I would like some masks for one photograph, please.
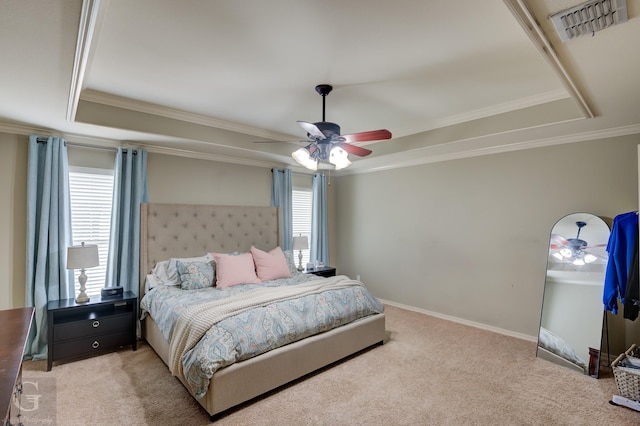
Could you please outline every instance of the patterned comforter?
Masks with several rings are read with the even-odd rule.
[[[298,298],[270,303],[266,305],[250,309],[214,324],[195,346],[186,352],[181,358],[183,374],[194,396],[199,399],[206,394],[210,379],[217,370],[238,361],[242,361],[315,334],[327,331],[366,316],[383,312],[383,305],[361,285],[307,295]],[[141,302],[142,316],[151,315],[166,339],[170,341],[178,319],[188,307],[221,299],[263,287],[290,286],[315,280],[326,280],[313,275],[295,274],[292,278],[275,280],[258,284],[240,285],[224,289],[210,288],[195,290],[183,290],[178,287],[159,286],[155,288],[144,296]]]

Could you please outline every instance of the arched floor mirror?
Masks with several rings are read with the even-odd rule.
[[[607,258],[606,246],[610,232],[608,225],[600,218],[588,213],[572,213],[558,220],[551,231],[539,335],[537,349],[537,356],[595,377],[599,376],[599,357],[601,346],[604,311],[602,299]]]

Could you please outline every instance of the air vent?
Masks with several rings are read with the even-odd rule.
[[[613,25],[628,21],[626,0],[595,0],[586,2],[574,7],[555,14],[550,17],[553,22],[560,37],[563,42],[585,35],[593,35],[597,32]]]

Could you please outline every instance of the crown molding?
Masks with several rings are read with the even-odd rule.
[[[110,94],[103,92],[87,89],[82,94],[80,98],[84,101],[96,103],[158,116],[231,131],[254,136],[266,138],[272,140],[287,140],[294,139],[297,137],[291,135],[267,130],[245,125],[239,123],[218,119],[200,114],[192,113],[177,109]]]
[[[71,77],[71,83],[67,107],[66,120],[73,122],[75,119],[77,108],[84,80],[84,76],[90,52],[91,44],[95,28],[100,4],[100,0],[83,0],[78,31],[73,69]]]
[[[447,161],[481,156],[564,144],[632,135],[640,133],[640,124],[626,126],[558,136],[540,139],[505,144],[496,146],[482,147],[443,154],[429,155],[428,151],[433,148],[465,142],[469,142],[474,139],[460,140],[444,144],[414,149],[406,152],[390,154],[384,157],[388,164],[380,166],[363,166],[363,170],[351,169],[345,169],[345,174],[361,174],[414,166]],[[407,159],[400,158],[396,161],[391,160],[391,156],[411,156]]]
[[[567,91],[576,102],[581,111],[586,118],[594,118],[595,115],[581,92],[569,73],[560,60],[554,48],[540,27],[537,21],[526,5],[525,0],[503,0],[508,9],[509,9],[539,52],[558,76]]]
[[[0,132],[27,136],[35,134],[41,136],[55,136],[63,138],[71,144],[76,143],[88,148],[115,148],[119,147],[144,149],[150,153],[198,159],[242,165],[266,168],[270,168],[286,164],[284,161],[266,161],[221,155],[194,150],[182,149],[159,146],[151,142],[125,141],[113,139],[103,138],[39,128],[0,122]]]
[[[490,117],[514,111],[572,97],[565,89],[560,89],[552,91],[491,106],[448,117],[428,123],[426,127],[416,128],[407,127],[398,131],[394,129],[394,135],[410,135],[449,126],[460,124],[471,121]],[[359,145],[371,144],[375,142],[371,142]]]
[[[460,140],[439,145],[414,149],[409,151],[377,157],[378,160],[384,160],[387,164],[379,166],[371,166],[363,165],[362,169],[348,168],[341,171],[341,175],[361,174],[447,161],[549,146],[625,136],[635,134],[640,134],[640,124],[571,134],[486,147],[482,147],[435,155],[430,155],[428,151],[436,147],[451,146],[461,143],[467,143],[473,139]],[[207,153],[193,149],[182,149],[158,146],[152,142],[137,142],[95,137],[72,133],[59,132],[54,130],[0,122],[0,132],[19,135],[26,135],[37,134],[43,136],[59,136],[72,143],[77,143],[93,147],[107,147],[111,148],[119,146],[144,149],[151,153],[169,155],[250,166],[271,168],[284,165],[288,167],[297,167],[288,163],[288,157],[273,154],[276,158],[272,161],[257,160]],[[191,142],[206,144],[200,141]],[[410,158],[401,158],[405,156]],[[370,160],[361,160],[365,162]]]

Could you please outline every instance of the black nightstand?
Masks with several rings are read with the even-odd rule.
[[[138,297],[131,292],[125,292],[122,297],[103,299],[99,296],[91,296],[91,302],[79,304],[73,299],[50,301],[47,306],[48,314],[48,354],[47,371],[51,370],[53,362],[65,359],[83,357],[115,350],[120,347],[130,345],[136,351],[136,324],[138,308]]]
[[[324,266],[320,266],[313,269],[306,269],[302,272],[308,274],[313,274],[318,276],[327,277],[331,277],[336,275],[336,268],[334,267]]]

